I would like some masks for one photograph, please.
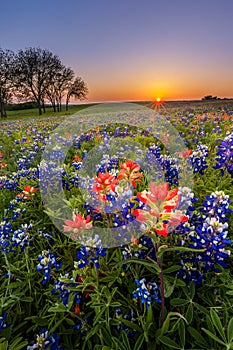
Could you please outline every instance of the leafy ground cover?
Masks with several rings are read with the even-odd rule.
[[[190,104],[163,112],[162,118],[170,125],[170,129],[163,123],[152,128],[149,118],[150,114],[146,109],[143,122],[123,123],[118,115],[118,122],[111,120],[111,111],[106,117],[92,113],[91,120],[75,118],[82,131],[72,134],[68,120],[64,134],[56,131],[65,117],[21,119],[1,122],[0,177],[1,220],[0,228],[1,267],[0,349],[52,349],[123,349],[233,349],[233,321],[232,298],[233,294],[231,244],[233,225],[232,209],[233,157],[233,106],[229,103],[225,105],[201,105],[196,108]],[[172,130],[176,131],[178,136],[172,135]]]

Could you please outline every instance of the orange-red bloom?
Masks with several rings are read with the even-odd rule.
[[[86,219],[79,213],[75,216],[74,214],[73,218],[73,222],[72,220],[66,220],[63,222],[67,225],[65,226],[64,227],[64,232],[78,233],[78,232],[83,230],[92,228],[92,222],[90,222],[90,215],[88,215]]]
[[[94,178],[94,181],[97,183],[93,186],[93,190],[99,194],[101,199],[106,200],[106,194],[110,192],[111,190],[114,191],[115,191],[115,187],[118,182],[118,179],[115,179],[115,177],[109,173],[104,173],[99,172],[97,178]]]
[[[178,156],[183,158],[188,159],[191,154],[192,154],[192,150],[183,150],[185,151],[178,152]]]
[[[78,162],[82,162],[82,158],[78,155],[75,155],[73,159],[74,164],[75,163]]]
[[[169,192],[169,187],[168,183],[157,185],[151,182],[150,185],[150,192],[144,191],[136,195],[142,202],[148,206],[148,208],[144,210],[142,209],[137,209],[133,211],[137,221],[143,223],[148,229],[152,228],[158,234],[162,236],[167,236],[169,232],[169,227],[173,227],[177,226],[182,222],[188,221],[188,217],[182,214],[179,210],[175,210],[178,206],[179,202],[179,198],[178,189],[170,190]]]
[[[140,171],[140,166],[132,161],[130,160],[126,160],[126,162],[122,164],[120,164],[121,169],[119,175],[118,174],[118,179],[124,179],[122,178],[129,180],[135,188],[137,182],[141,182],[141,180],[140,178],[144,175],[138,171]]]
[[[23,192],[23,193],[27,195],[30,194],[31,194],[37,191],[39,189],[31,186],[25,186]]]

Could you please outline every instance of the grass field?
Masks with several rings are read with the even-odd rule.
[[[197,111],[203,112],[203,109],[216,111],[216,109],[220,111],[227,109],[233,109],[233,99],[229,100],[205,101],[165,101],[162,108],[158,111],[162,114],[178,112],[182,110],[192,112],[199,112]],[[36,118],[38,117],[43,118],[59,116],[66,116],[74,114],[85,108],[87,108],[95,104],[88,104],[70,105],[67,112],[64,105],[61,112],[53,112],[52,108],[47,108],[46,113],[41,116],[39,116],[37,108],[33,109],[29,109],[12,111],[7,111],[7,120],[21,119],[28,118]],[[150,101],[133,101],[131,102],[150,107],[154,104]]]
[[[56,116],[65,116],[74,114],[83,109],[88,107],[92,105],[93,104],[82,104],[78,105],[70,105],[68,111],[65,110],[65,106],[63,106],[63,108],[61,112],[53,112],[52,108],[47,108],[46,113],[40,116],[40,118],[44,118]],[[38,109],[34,108],[36,109],[30,109],[11,111],[7,111],[7,120],[19,119],[28,118],[34,118],[39,117],[38,110]]]

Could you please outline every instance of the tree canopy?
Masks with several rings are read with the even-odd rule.
[[[88,91],[86,84],[80,76],[76,77],[73,69],[64,65],[59,57],[48,50],[30,47],[23,50],[22,49],[15,53],[9,50],[4,50],[0,48],[0,105],[1,117],[6,117],[6,105],[11,101],[13,96],[21,101],[35,101],[40,115],[45,111],[45,104],[50,102],[55,112],[62,110],[62,100],[66,101],[66,110],[72,96],[80,100],[85,99],[87,95]]]

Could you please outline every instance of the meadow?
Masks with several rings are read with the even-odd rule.
[[[233,349],[233,269],[232,256],[233,220],[233,101],[217,101],[213,102],[194,102],[166,103],[162,109],[147,103],[124,105],[105,107],[71,107],[69,113],[58,116],[51,112],[39,118],[34,110],[9,112],[8,119],[1,120],[0,153],[0,246],[1,250],[0,319],[0,350],[74,350],[79,349],[110,350]]]

